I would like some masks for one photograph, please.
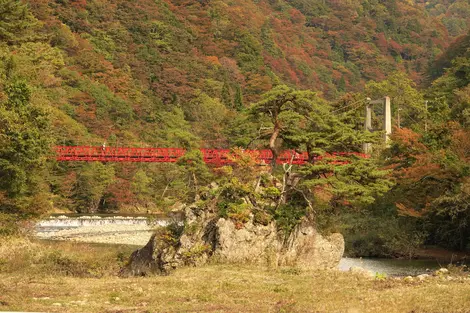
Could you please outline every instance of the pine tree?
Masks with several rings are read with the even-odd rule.
[[[316,200],[316,195],[318,191],[329,194],[329,202],[345,201],[352,204],[370,203],[374,201],[375,197],[384,193],[391,187],[391,183],[386,177],[387,171],[380,170],[373,159],[364,159],[351,155],[329,157],[328,153],[341,152],[355,152],[360,151],[362,143],[373,141],[369,134],[363,131],[355,131],[354,126],[343,122],[339,116],[330,110],[328,103],[312,91],[300,91],[284,86],[279,86],[261,96],[262,100],[252,106],[251,113],[264,127],[269,129],[265,134],[266,144],[271,150],[274,156],[272,166],[276,166],[275,160],[281,150],[290,149],[300,152],[305,151],[310,155],[309,164],[300,167],[295,174],[293,167],[287,164],[282,167],[285,173],[280,203],[288,204],[287,198],[302,196],[313,212],[313,204]],[[323,160],[318,160],[316,156],[323,156]]]
[[[240,86],[238,85],[237,84],[236,90],[234,102],[234,106],[237,111],[241,111],[244,108],[243,97],[242,91]]]
[[[233,107],[232,98],[229,86],[226,81],[225,81],[222,88],[221,95],[221,100],[224,105],[228,108],[232,108]]]
[[[338,90],[342,92],[344,92],[346,89],[346,82],[344,76],[341,76],[341,77],[338,83]]]

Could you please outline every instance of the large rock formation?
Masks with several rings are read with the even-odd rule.
[[[189,265],[200,265],[212,260],[216,262],[266,265],[271,267],[284,266],[292,266],[304,269],[327,269],[337,267],[344,251],[344,241],[341,234],[333,234],[327,237],[320,235],[312,224],[305,220],[295,227],[288,238],[283,238],[278,231],[274,221],[265,225],[254,223],[253,215],[242,227],[231,220],[222,218],[212,211],[191,206],[185,209],[184,225],[160,230],[153,236],[145,247],[133,253],[128,264],[122,271],[122,275],[145,275],[156,274],[165,275],[180,266]]]

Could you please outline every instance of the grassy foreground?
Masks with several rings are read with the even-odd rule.
[[[0,240],[0,311],[73,312],[401,312],[470,312],[470,281],[448,281],[436,278],[428,281],[407,283],[402,280],[389,279],[383,280],[367,279],[347,273],[331,271],[303,272],[293,269],[270,269],[236,265],[211,265],[199,268],[184,268],[167,277],[119,278],[116,274],[124,259],[134,247],[127,247],[66,243],[33,242],[22,239]]]

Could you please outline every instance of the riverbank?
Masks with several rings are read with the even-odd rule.
[[[36,231],[35,236],[40,239],[49,240],[68,241],[90,243],[117,244],[118,245],[130,245],[143,246],[148,242],[154,231],[155,227],[147,225],[119,225],[107,224],[109,225],[86,226],[63,229],[56,229],[53,231]]]
[[[449,281],[436,277],[428,280],[410,282],[393,278],[368,278],[358,274],[335,271],[302,272],[293,268],[272,269],[238,265],[211,265],[195,268],[182,268],[170,276],[158,277],[119,278],[117,273],[134,247],[128,246],[58,242],[29,241],[24,239],[13,239],[0,244],[0,311],[78,312],[380,312],[467,312],[470,305],[470,282],[464,279]]]
[[[447,264],[459,262],[466,262],[470,261],[470,251],[453,251],[438,247],[425,247],[416,251],[416,257],[420,259],[432,259]]]
[[[149,240],[156,228],[166,226],[172,222],[177,221],[178,216],[175,214],[164,216],[154,216],[156,217],[144,216],[104,215],[56,215],[37,222],[34,228],[34,236],[40,239],[94,243],[133,245],[144,246]]]

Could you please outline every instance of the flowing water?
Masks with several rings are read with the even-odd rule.
[[[379,258],[375,259],[371,258],[343,258],[340,263],[339,269],[343,271],[347,271],[352,267],[360,267],[373,273],[386,274],[389,276],[414,276],[422,274],[430,273],[448,264],[440,264],[438,261],[429,259],[408,260],[396,259],[383,259]]]

